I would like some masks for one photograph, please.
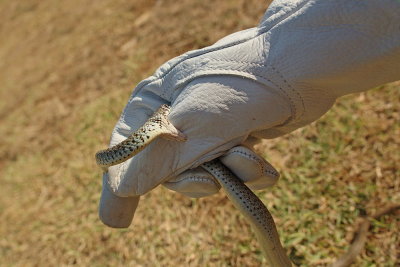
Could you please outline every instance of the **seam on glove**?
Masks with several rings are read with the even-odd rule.
[[[264,68],[269,68],[277,74],[282,80],[282,81],[290,91],[297,95],[300,100],[303,109],[300,113],[296,107],[295,102],[288,92],[284,88],[265,76],[262,76],[259,74],[250,73],[248,74],[263,78],[277,87],[288,99],[293,113],[293,121],[297,121],[304,113],[305,107],[304,100],[299,92],[293,87],[290,84],[285,78],[276,68],[271,65],[267,65],[258,63],[240,61],[229,59],[217,59],[213,58],[208,61],[225,62],[230,62],[237,63],[249,66],[256,66]],[[217,70],[211,66],[207,66],[208,69],[212,69]],[[225,69],[228,70],[241,71],[234,69]],[[287,123],[292,120],[288,120],[288,121],[284,123]],[[243,73],[248,73],[247,71]]]
[[[255,74],[232,68],[222,68],[211,66],[207,66],[206,70],[196,72],[194,75],[187,76],[185,80],[181,81],[175,85],[175,90],[177,90],[185,84],[189,83],[194,80],[198,78],[216,74],[221,75],[225,74],[226,75],[237,75],[241,77],[248,78],[254,81],[254,77],[265,80],[270,83],[275,87],[279,89],[287,98],[292,111],[292,116],[283,124],[287,124],[295,119],[297,120],[299,116],[300,117],[295,106],[295,104],[293,100],[283,87],[279,85],[275,82],[268,78],[259,74]],[[303,107],[304,105],[303,100],[297,91],[294,90],[301,100]],[[218,71],[221,73],[210,73],[212,72],[207,73],[207,71]],[[272,67],[270,66],[263,66],[266,67]],[[301,112],[301,116],[302,114],[305,112]],[[255,80],[257,82],[261,82],[256,80]]]
[[[182,182],[183,181],[188,181],[188,180],[196,182],[204,182],[215,185],[216,186],[220,188],[220,185],[213,180],[214,179],[200,177],[196,176],[189,176],[189,177],[182,179],[182,180],[170,182],[171,181],[164,182],[167,184],[177,184]]]
[[[252,160],[253,160],[259,165],[260,169],[260,177],[265,175],[263,174],[267,173],[270,174],[270,175],[275,177],[279,177],[279,173],[275,171],[268,169],[264,167],[264,162],[258,158],[253,155],[240,150],[235,148],[225,155],[223,156],[225,156],[229,155],[233,153],[237,153],[242,155]]]
[[[293,121],[298,121],[305,111],[305,107],[304,100],[300,93],[293,87],[291,85],[287,80],[277,69],[272,66],[270,66],[274,72],[278,75],[291,91],[295,93],[301,101],[301,104],[303,109],[301,113],[302,114],[295,114],[298,112],[294,104],[294,119]],[[290,96],[289,98],[291,99]],[[285,93],[286,95],[286,92]]]

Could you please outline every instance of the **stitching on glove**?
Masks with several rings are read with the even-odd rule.
[[[212,58],[214,59],[209,59],[210,61],[225,62],[232,62],[241,64],[249,66],[256,66],[266,68],[271,68],[282,80],[286,85],[285,87],[286,87],[295,94],[296,94],[301,101],[302,106],[303,110],[299,115],[296,107],[295,102],[282,86],[280,86],[265,76],[258,75],[253,73],[249,73],[250,75],[254,75],[254,76],[263,78],[268,81],[270,82],[282,91],[284,94],[288,99],[293,113],[293,116],[297,121],[300,116],[304,114],[304,101],[301,95],[297,90],[293,88],[280,72],[274,67],[270,65],[266,65],[257,63],[239,61],[235,60],[223,59],[216,59]],[[211,66],[207,66],[208,69],[212,69],[216,69]],[[229,69],[232,70],[236,70],[234,69]],[[235,71],[239,71],[241,70],[237,70]],[[244,72],[247,73],[249,72]]]
[[[279,177],[279,174],[275,171],[268,169],[267,170],[264,166],[264,162],[255,156],[251,154],[247,153],[243,151],[238,148],[233,148],[231,151],[226,154],[227,155],[234,153],[237,153],[242,155],[246,157],[255,161],[259,165],[260,169],[260,176],[262,176],[266,173],[276,177]]]
[[[252,78],[247,75],[249,75],[263,79],[269,82],[282,91],[287,98],[288,98],[291,109],[294,114],[293,115],[296,119],[297,113],[296,115],[297,109],[295,108],[295,104],[292,99],[286,91],[286,90],[277,84],[273,81],[266,77],[261,75],[247,72],[231,68],[226,68],[222,69],[218,67],[211,66],[207,66],[207,67],[208,68],[203,71],[211,70],[216,71],[221,71],[221,74],[224,74],[223,72],[232,71],[230,72],[235,72],[243,77],[249,78],[251,79]],[[203,77],[209,75],[215,75],[215,73],[211,73],[201,74],[201,70],[195,74],[189,76],[184,80],[175,85],[177,90],[178,89],[184,84],[186,84],[196,79],[197,78]],[[286,125],[290,120],[291,122],[291,118],[285,122]],[[224,73],[227,75],[229,75],[229,73]],[[267,67],[269,66],[264,66]]]
[[[216,183],[213,179],[200,177],[196,176],[190,176],[181,180],[172,182],[168,181],[167,184],[177,184],[183,182],[181,181],[186,181],[188,180],[196,182],[204,182],[215,185],[216,186],[219,188],[220,188],[220,185]]]
[[[218,186],[216,187],[220,187],[219,184],[218,184],[211,179],[198,177],[189,177],[188,180],[199,182],[204,182],[212,184]]]
[[[303,115],[305,111],[305,107],[304,100],[299,92],[294,88],[290,85],[290,84],[285,78],[277,69],[272,66],[270,66],[282,80],[292,92],[293,92],[300,98],[303,109],[301,113],[297,115],[296,107],[294,107],[295,114],[295,121],[298,121],[301,116],[302,115]]]
[[[209,58],[210,61],[228,62],[231,62],[243,64],[262,67],[269,67],[266,65],[257,63],[249,62],[239,61],[231,59],[223,59]]]

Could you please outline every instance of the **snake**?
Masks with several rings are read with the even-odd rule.
[[[261,200],[232,172],[217,159],[199,165],[212,175],[215,180],[221,185],[228,198],[247,220],[255,233],[256,237],[267,260],[271,266],[282,267],[292,266],[291,262],[286,253],[280,241],[275,222],[271,214]],[[95,156],[97,164],[106,172],[109,167],[123,162],[127,160],[140,152],[155,139],[160,137],[177,141],[186,141],[186,136],[174,127],[167,117],[170,111],[170,106],[164,104],[137,130],[130,135],[127,139],[105,150],[98,151]]]

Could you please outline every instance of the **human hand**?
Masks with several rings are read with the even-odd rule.
[[[398,13],[399,5],[393,1],[367,1],[362,5],[355,5],[353,1],[274,1],[267,11],[262,21],[258,27],[228,36],[212,46],[191,52],[167,62],[151,77],[140,83],[135,90],[113,132],[110,145],[119,143],[145,122],[150,115],[162,104],[170,104],[172,108],[169,120],[189,138],[185,143],[157,140],[141,153],[125,163],[109,168],[109,172],[104,175],[105,195],[136,199],[159,184],[177,180],[184,171],[198,166],[202,163],[225,154],[230,149],[242,143],[250,136],[261,138],[273,138],[292,131],[317,119],[328,110],[339,96],[353,92],[363,91],[383,83],[399,79],[400,54],[398,49],[400,41]],[[106,215],[111,202],[107,197],[102,197],[100,213]],[[379,25],[392,25],[383,28]],[[342,15],[337,16],[338,9]]]
[[[198,169],[182,173],[184,170],[193,168],[205,162],[228,152],[222,160],[228,167],[232,166],[232,170],[252,187],[257,189],[273,184],[279,175],[267,162],[245,147],[240,147],[230,150],[230,148],[241,143],[247,139],[252,128],[259,129],[266,125],[282,124],[290,113],[284,99],[277,94],[264,89],[262,85],[243,78],[223,76],[215,78],[207,78],[207,82],[203,82],[201,78],[191,83],[181,94],[188,93],[183,97],[174,101],[169,118],[172,123],[187,136],[187,141],[183,143],[158,139],[136,156],[122,164],[110,167],[108,173],[104,173],[104,183],[102,199],[100,207],[100,216],[105,223],[114,227],[121,227],[129,225],[131,219],[126,214],[130,210],[134,210],[138,202],[138,196],[145,193],[159,184],[168,181],[165,186],[191,196],[198,197],[207,195],[217,192],[219,188],[208,174]],[[111,145],[118,143],[127,138],[120,133],[128,125],[135,125],[131,131],[138,129],[153,111],[148,112],[148,107],[155,103],[154,111],[164,102],[157,102],[153,99],[147,99],[141,96],[132,98],[139,101],[134,104],[130,103],[125,110],[113,133]],[[117,194],[125,203],[124,208],[118,211],[118,198]],[[242,125],[230,126],[235,122],[235,118],[243,121]],[[254,108],[247,108],[248,101],[255,101]],[[144,119],[142,123],[137,123],[137,117],[143,115]],[[260,118],[263,112],[268,112],[271,116]],[[120,219],[116,223],[117,218],[127,218],[122,224]],[[268,107],[263,106],[270,101]],[[129,196],[133,201],[127,201]]]

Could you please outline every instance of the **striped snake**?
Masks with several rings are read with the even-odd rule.
[[[264,253],[271,266],[291,266],[291,263],[284,250],[280,242],[278,233],[273,219],[269,211],[260,199],[235,175],[217,159],[203,164],[200,166],[211,174],[224,190],[228,197],[234,205],[250,223],[254,231]],[[96,163],[106,172],[109,167],[123,162],[132,157],[141,151],[151,142],[158,137],[162,137],[173,140],[183,141],[187,138],[173,126],[168,119],[170,107],[166,105],[162,105],[150,118],[147,122],[124,141],[110,148],[100,151],[96,153]]]

